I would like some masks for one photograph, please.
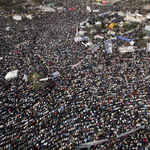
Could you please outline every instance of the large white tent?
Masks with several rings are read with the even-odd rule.
[[[14,78],[16,78],[18,75],[18,70],[13,70],[15,71],[11,71],[6,74],[5,79],[8,80]]]

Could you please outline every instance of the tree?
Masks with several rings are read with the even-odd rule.
[[[24,9],[21,5],[17,6],[16,4],[13,8],[16,12],[17,10],[18,15],[19,14],[23,13]]]
[[[139,33],[138,37],[141,39],[143,38],[143,33]]]
[[[35,3],[41,4],[42,2],[42,0],[31,0]]]
[[[101,29],[104,30],[105,28],[105,26],[103,22],[101,25]]]
[[[1,6],[3,10],[10,12],[11,10],[11,2],[12,4],[13,0],[1,0],[0,2],[0,6]]]

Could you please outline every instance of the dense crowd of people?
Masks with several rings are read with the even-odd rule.
[[[37,15],[31,20],[14,21],[11,16],[6,17],[2,15],[0,17],[1,22],[0,27],[1,31],[0,36],[1,47],[0,57],[2,58],[0,61],[1,70],[0,81],[0,95],[1,99],[0,104],[1,109],[0,134],[0,148],[7,149],[48,149],[55,150],[60,148],[65,149],[78,149],[79,144],[98,140],[109,139],[109,141],[92,147],[94,149],[126,149],[131,150],[147,147],[150,141],[150,127],[149,129],[150,120],[146,105],[149,105],[150,93],[150,86],[149,82],[150,68],[150,62],[149,53],[144,50],[139,50],[132,53],[120,54],[117,48],[125,44],[125,41],[118,39],[113,41],[113,54],[107,54],[105,50],[104,42],[109,37],[100,31],[98,34],[103,35],[105,39],[89,39],[95,44],[100,43],[100,48],[94,53],[86,47],[80,42],[75,42],[74,39],[76,32],[76,25],[85,20],[92,15],[84,8],[77,11],[65,11],[61,13],[48,13]],[[61,76],[54,79],[55,85],[50,91],[49,86],[35,90],[32,86],[33,82],[23,80],[24,73],[29,76],[33,71],[40,72],[44,72],[45,76],[49,75],[58,70]],[[19,69],[17,78],[5,80],[5,76],[9,71]],[[116,136],[141,126],[145,128],[119,138]],[[95,6],[101,13],[112,10],[112,6]],[[126,38],[136,38],[139,31],[126,35]],[[80,62],[82,63],[78,67],[72,68],[71,66]],[[117,7],[113,8],[114,12],[122,9],[123,5],[121,8]],[[73,2],[71,3],[67,7],[73,6]],[[130,7],[125,9],[130,11]],[[6,27],[11,27],[7,31]]]

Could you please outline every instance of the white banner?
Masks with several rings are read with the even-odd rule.
[[[78,63],[74,65],[72,65],[71,69],[76,68],[74,67],[79,67],[81,64],[81,62]]]
[[[79,145],[79,148],[87,148],[94,145],[94,146],[102,143],[105,142],[110,141],[107,139],[103,139],[105,140],[101,140],[93,142],[84,143]]]
[[[89,19],[86,20],[80,23],[80,28],[84,23],[88,22]]]
[[[99,35],[95,35],[97,36],[94,36],[94,39],[100,38],[98,39],[103,39],[105,38]]]
[[[87,41],[88,40],[88,36],[84,36],[86,37],[76,37],[74,38],[75,42],[76,42],[85,41],[83,40]]]
[[[131,130],[131,131],[123,133],[119,135],[117,135],[117,138],[119,138],[126,135],[130,134],[140,129],[143,129],[144,128],[144,124],[143,126],[141,126],[137,128]]]
[[[110,14],[112,12],[110,11],[103,13],[98,15],[99,17]]]
[[[53,79],[58,77],[62,75],[57,71],[53,73],[49,76],[51,77],[48,76],[39,80],[40,81],[47,81],[49,79]]]
[[[134,46],[128,46],[126,47],[122,47],[118,48],[121,53],[134,52],[136,50],[133,48],[138,48]]]
[[[93,10],[93,12],[99,12],[99,10]]]
[[[112,54],[112,41],[110,40],[106,40],[108,41],[104,41],[105,45],[105,48],[108,54]]]

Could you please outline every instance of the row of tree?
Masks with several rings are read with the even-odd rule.
[[[27,7],[23,7],[23,3],[26,1],[18,0],[13,1],[15,0],[1,0],[0,2],[0,6],[2,9],[3,10],[10,13],[11,12],[14,10],[15,11],[19,14],[24,13],[27,9]],[[32,2],[34,2],[36,4],[41,4],[42,2],[42,0],[32,0]]]

